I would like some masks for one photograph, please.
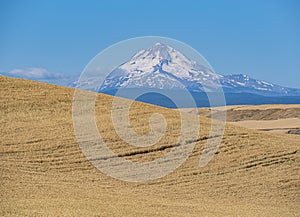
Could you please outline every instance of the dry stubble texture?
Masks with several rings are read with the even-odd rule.
[[[208,138],[210,120],[201,116],[201,132],[192,155],[182,166],[167,176],[160,179],[143,183],[129,183],[113,179],[103,174],[87,161],[76,141],[73,129],[72,116],[72,101],[74,90],[66,88],[29,81],[0,77],[0,132],[1,136],[0,155],[0,216],[7,216],[299,216],[300,190],[300,180],[299,139],[298,135],[272,135],[228,125],[218,152],[211,162],[204,168],[198,168],[200,154]],[[96,104],[96,113],[97,125],[109,147],[118,155],[134,161],[149,161],[162,156],[169,151],[175,143],[179,133],[178,112],[141,103],[135,102],[131,109],[130,118],[133,128],[140,134],[149,132],[148,120],[153,111],[164,114],[168,123],[167,132],[160,142],[153,147],[137,148],[122,142],[114,131],[110,121],[110,109],[112,97],[99,94]]]

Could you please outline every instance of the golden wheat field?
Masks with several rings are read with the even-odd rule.
[[[199,167],[199,157],[207,140],[210,127],[210,119],[200,115],[201,131],[192,154],[185,163],[172,173],[162,178],[152,181],[137,183],[126,182],[114,179],[102,173],[91,164],[83,154],[75,138],[72,119],[72,102],[74,89],[19,79],[0,76],[0,133],[1,137],[0,154],[0,216],[196,216],[300,216],[300,158],[299,153],[300,135],[270,134],[227,124],[223,140],[217,153],[207,166]],[[177,111],[136,102],[131,105],[130,118],[133,130],[142,135],[150,131],[148,120],[152,113],[162,113],[167,121],[167,130],[163,138],[152,147],[131,147],[119,139],[111,123],[110,109],[113,97],[106,95],[98,94],[95,108],[97,125],[109,147],[118,155],[132,161],[149,161],[160,157],[170,151],[179,133],[180,124]]]

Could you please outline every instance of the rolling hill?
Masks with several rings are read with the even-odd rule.
[[[206,167],[199,167],[199,157],[207,140],[211,121],[208,117],[196,116],[201,122],[201,131],[192,155],[185,163],[172,173],[160,179],[141,183],[129,183],[110,178],[98,170],[86,159],[75,138],[72,119],[72,102],[74,89],[19,79],[0,76],[0,133],[1,137],[0,152],[1,177],[0,182],[0,216],[7,216],[252,216],[300,216],[300,180],[299,135],[272,135],[227,124],[222,143],[216,155]],[[152,113],[160,113],[164,115],[168,124],[165,136],[154,147],[131,147],[119,139],[111,124],[110,109],[113,97],[105,94],[98,94],[95,108],[96,114],[96,123],[104,139],[112,150],[120,156],[133,161],[149,161],[160,157],[169,151],[176,141],[179,131],[178,111],[134,101],[130,110],[130,118],[133,129],[142,134],[149,132],[148,120]]]

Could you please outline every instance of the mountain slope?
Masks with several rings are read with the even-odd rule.
[[[0,188],[0,216],[172,216],[298,216],[300,212],[299,207],[299,172],[300,167],[299,148],[299,138],[295,135],[275,135],[271,137],[267,134],[227,125],[223,141],[217,155],[204,169],[198,167],[200,153],[207,139],[207,134],[210,128],[210,119],[201,118],[201,134],[191,157],[178,169],[166,177],[146,183],[127,183],[110,178],[99,171],[87,161],[75,139],[72,122],[72,105],[73,89],[18,79],[0,77],[0,133],[1,137],[0,156],[1,183]],[[128,146],[118,138],[111,124],[110,116],[111,96],[99,94],[96,105],[97,126],[112,149],[129,160],[138,161],[149,160],[162,156],[169,148],[157,148],[174,144],[179,128],[177,111],[162,108],[137,102],[133,103],[131,111],[133,129],[140,133],[146,133],[148,129],[148,118],[154,113],[163,113],[169,124],[167,134],[160,143],[153,147],[145,148],[134,148]]]

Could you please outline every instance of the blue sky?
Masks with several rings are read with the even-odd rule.
[[[24,77],[30,73],[33,77],[36,73],[47,78],[60,79],[61,74],[69,76],[78,75],[90,60],[98,53],[107,47],[119,41],[134,37],[152,35],[170,37],[181,41],[193,47],[205,57],[214,68],[217,73],[224,74],[233,74],[240,73],[247,74],[255,78],[269,81],[281,85],[300,88],[300,1],[292,1],[288,0],[238,1],[229,0],[225,1],[155,1],[117,1],[113,0],[105,1],[32,1],[0,0],[0,73],[14,73]]]

